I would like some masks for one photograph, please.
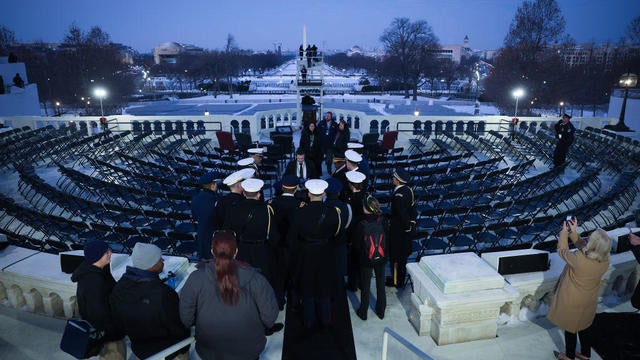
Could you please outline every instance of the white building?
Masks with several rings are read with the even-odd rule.
[[[26,68],[24,63],[8,63],[8,57],[0,57],[0,75],[3,81],[3,91],[0,91],[0,116],[12,116],[16,115],[35,116],[41,116],[40,109],[37,85],[29,83],[27,75]],[[13,84],[13,80],[18,73],[24,82],[24,87],[18,87]]]

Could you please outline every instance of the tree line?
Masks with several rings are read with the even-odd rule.
[[[626,72],[640,72],[640,15],[631,22],[619,43],[599,45],[594,44],[578,45],[565,31],[565,20],[555,0],[525,0],[516,11],[502,45],[493,59],[482,61],[492,67],[485,79],[477,78],[479,57],[467,54],[458,63],[441,55],[439,41],[427,21],[402,17],[394,19],[379,37],[386,51],[383,57],[337,54],[325,58],[326,62],[338,68],[364,70],[369,78],[375,79],[375,86],[366,78],[360,82],[367,89],[377,91],[401,91],[405,97],[417,100],[420,88],[436,88],[438,82],[449,89],[455,80],[462,81],[464,91],[470,91],[472,85],[476,83],[479,99],[493,102],[505,113],[512,111],[515,104],[511,92],[516,87],[524,88],[525,94],[519,103],[520,114],[527,114],[534,108],[556,108],[560,101],[590,110],[606,102],[620,75]],[[96,105],[88,100],[94,87],[101,86],[108,88],[110,94],[106,106],[121,107],[136,90],[144,88],[141,69],[151,76],[166,76],[177,81],[181,88],[229,94],[246,90],[249,84],[235,82],[240,74],[260,75],[290,59],[274,53],[258,54],[239,48],[231,34],[227,36],[224,49],[180,54],[176,63],[154,64],[151,58],[138,56],[133,66],[122,61],[121,50],[99,26],[84,32],[73,24],[57,50],[42,44],[27,47],[15,45],[15,34],[0,24],[0,55],[12,52],[27,64],[30,81],[38,84],[40,98],[44,103],[57,101],[84,106],[87,113],[97,113]],[[578,48],[582,48],[580,61],[566,62]]]

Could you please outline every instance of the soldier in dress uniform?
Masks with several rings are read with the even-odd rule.
[[[273,261],[275,245],[279,242],[278,228],[275,222],[275,216],[273,208],[264,202],[260,192],[264,184],[263,180],[252,178],[242,181],[241,186],[246,199],[230,209],[223,229],[235,231],[238,241],[238,254],[237,259],[243,261],[260,270],[273,287],[273,275],[271,271],[271,265]]]
[[[254,156],[250,156],[252,157],[249,157],[238,160],[237,164],[239,169],[250,169],[254,170],[254,177],[256,178],[260,178],[261,176],[259,169],[255,162]]]
[[[331,174],[331,176],[340,180],[343,185],[343,193],[345,190],[345,188],[348,188],[348,181],[345,175],[347,171],[344,153],[333,153],[333,165],[335,170]],[[344,202],[345,198],[341,194],[341,198]]]
[[[349,182],[349,187],[350,189],[347,201],[351,208],[353,213],[353,223],[355,224],[359,223],[363,214],[363,200],[366,194],[363,189],[366,177],[363,173],[356,171],[346,171],[346,177]],[[348,281],[347,288],[349,291],[356,292],[360,287],[360,253],[356,247],[351,242],[351,231],[350,231],[347,239],[348,249],[348,269],[347,267]]]
[[[274,290],[279,303],[280,310],[283,310],[285,302],[285,292],[291,307],[292,306],[296,307],[298,299],[293,299],[295,296],[292,292],[293,279],[292,278],[293,273],[290,268],[290,247],[285,236],[281,236],[279,242],[275,244],[276,250],[273,266],[274,286]],[[295,196],[299,181],[296,175],[291,174],[283,176],[282,185],[282,194],[275,197],[268,202],[272,207],[276,215],[274,221],[274,225],[277,226],[279,234],[284,235],[288,234],[291,219],[295,211],[304,205],[303,201]]]
[[[350,171],[357,171],[365,175],[365,178],[361,184],[361,189],[366,190],[367,188],[367,184],[366,179],[370,176],[362,171],[359,166],[359,165],[363,158],[360,154],[353,150],[346,150],[345,153],[345,166],[346,170],[345,174]],[[345,178],[347,181],[347,186],[345,190],[343,188],[342,199],[347,200],[349,197],[351,189],[349,180]]]
[[[353,218],[351,206],[347,203],[339,199],[343,184],[336,178],[331,177],[326,179],[328,186],[325,192],[326,196],[325,203],[327,205],[334,206],[340,209],[342,229],[334,240],[334,248],[336,268],[338,279],[338,287],[345,287],[345,277],[347,274],[347,234]]]
[[[241,185],[241,182],[246,179],[251,178],[254,174],[254,169],[243,169],[235,172],[226,177],[222,182],[229,187],[230,193],[219,199],[216,205],[215,213],[216,221],[216,229],[222,229],[225,223],[226,218],[229,214],[229,210],[245,199]]]
[[[197,250],[199,259],[211,259],[211,241],[213,234],[216,229],[216,211],[215,207],[218,200],[217,187],[217,182],[220,178],[219,173],[215,171],[203,175],[198,179],[198,183],[201,187],[200,191],[193,196],[191,200],[191,208],[192,216],[197,223]]]
[[[330,319],[330,301],[331,291],[334,286],[336,277],[335,273],[333,255],[333,240],[339,233],[342,228],[340,210],[336,207],[324,204],[322,200],[324,193],[328,186],[327,181],[316,179],[306,181],[305,186],[309,190],[310,204],[299,209],[295,215],[287,237],[297,253],[297,264],[300,276],[300,294],[303,300],[304,318],[304,327],[309,330],[313,328],[316,321],[316,308],[317,306],[321,325],[325,327],[329,325]]]
[[[409,174],[405,169],[397,168],[393,175],[393,183],[395,187],[392,198],[391,209],[391,217],[389,235],[389,257],[392,275],[386,282],[386,286],[394,286],[397,288],[403,288],[405,280],[407,259],[411,252],[411,234],[415,225],[415,199],[412,189],[406,185],[410,178]]]
[[[360,143],[352,142],[347,143],[347,148],[352,150],[356,152],[361,156],[361,161],[357,163],[359,164],[357,166],[357,170],[361,172],[367,176],[367,179],[370,179],[370,167],[368,161],[364,156],[363,153],[364,149],[364,145]]]

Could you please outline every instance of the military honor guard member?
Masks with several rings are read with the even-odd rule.
[[[395,187],[393,193],[391,207],[391,214],[389,234],[389,257],[392,274],[391,278],[387,279],[386,285],[398,288],[403,288],[406,274],[406,266],[407,260],[411,252],[411,236],[415,226],[415,199],[412,189],[406,184],[410,179],[409,173],[405,169],[397,168],[393,175],[393,183]]]

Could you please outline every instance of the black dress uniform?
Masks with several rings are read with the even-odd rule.
[[[229,209],[229,214],[226,218],[224,229],[233,230],[236,234],[238,241],[238,252],[237,259],[247,263],[253,267],[261,270],[264,276],[272,283],[273,279],[271,271],[271,266],[274,250],[274,244],[278,244],[279,238],[278,227],[276,226],[273,208],[262,201],[257,199],[245,199],[234,207]]]
[[[394,189],[391,206],[391,214],[389,244],[389,258],[392,272],[391,285],[401,288],[403,287],[406,274],[406,266],[407,260],[411,252],[411,236],[412,228],[415,222],[414,215],[414,194],[410,187],[402,184]]]
[[[291,278],[292,272],[290,268],[290,247],[285,236],[281,236],[277,244],[274,244],[275,248],[275,253],[272,271],[273,277],[273,285],[281,310],[285,302],[285,293],[290,287],[292,283]],[[284,235],[288,234],[290,226],[291,219],[295,211],[303,205],[303,201],[290,193],[283,193],[268,202],[273,208],[276,215],[274,221],[274,225],[277,226],[279,234]],[[290,304],[295,305],[296,300],[291,299],[291,293],[289,292],[289,297]],[[294,186],[297,184],[297,177],[294,176]]]
[[[342,184],[337,178],[329,178],[326,180],[329,185],[325,191],[326,195],[325,204],[331,206],[337,207],[340,211],[342,228],[338,235],[334,239],[334,255],[338,282],[338,286],[344,288],[345,286],[345,280],[344,278],[347,274],[347,258],[348,254],[347,249],[348,232],[353,219],[353,213],[350,205],[346,202],[339,200],[339,195],[342,189]]]
[[[575,128],[570,121],[565,122],[563,120],[559,120],[554,126],[556,134],[557,144],[554,153],[554,166],[560,166],[565,162],[567,153],[568,153],[570,145],[573,143],[574,139],[575,132]],[[570,120],[570,116],[564,113],[563,118],[567,117]]]
[[[347,289],[353,292],[360,288],[361,283],[360,268],[360,254],[358,250],[351,241],[353,232],[356,226],[353,226],[349,231],[348,240],[349,238],[348,247],[348,266],[347,270],[348,278],[348,282]],[[367,193],[360,191],[357,192],[351,192],[347,201],[352,210],[353,216],[353,224],[357,224],[360,222],[363,215],[363,200]]]
[[[339,210],[335,207],[327,205],[319,201],[313,201],[299,209],[295,215],[288,234],[289,241],[294,247],[297,268],[300,275],[300,293],[303,299],[304,315],[304,325],[308,330],[314,326],[316,315],[316,303],[319,309],[320,321],[323,326],[328,326],[330,317],[329,300],[332,287],[335,282],[335,275],[333,263],[333,239],[339,232],[342,226]]]
[[[216,204],[215,209],[216,229],[224,229],[223,227],[225,224],[226,218],[229,214],[230,210],[237,206],[239,203],[245,200],[245,197],[241,194],[232,192],[224,196],[218,200]]]

